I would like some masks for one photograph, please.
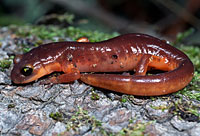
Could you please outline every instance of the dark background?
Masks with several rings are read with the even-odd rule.
[[[41,18],[44,18],[44,16],[55,14],[60,14],[71,13],[75,15],[75,20],[73,25],[81,27],[84,29],[91,29],[98,30],[106,32],[116,31],[122,33],[136,32],[160,35],[167,37],[171,40],[175,40],[177,33],[186,31],[191,28],[194,28],[194,33],[190,40],[194,42],[199,43],[199,39],[200,19],[200,0],[0,0],[0,26],[6,26],[12,24],[16,24],[21,25],[29,23],[32,24],[37,24],[41,23]],[[50,20],[46,20],[45,24],[55,24],[55,21]],[[63,28],[68,26],[66,25],[62,25]],[[62,24],[57,23],[56,25],[60,25]]]

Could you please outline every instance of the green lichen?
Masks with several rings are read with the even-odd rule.
[[[2,70],[3,70],[10,67],[11,64],[13,59],[14,59],[14,56],[12,56],[3,60],[0,60],[0,66]]]
[[[23,50],[24,53],[28,52],[32,49],[28,47],[24,47]]]
[[[122,129],[121,131],[117,132],[116,133],[105,130],[102,125],[102,122],[98,120],[93,117],[89,116],[87,111],[82,109],[83,108],[79,108],[77,112],[69,119],[64,121],[66,124],[66,131],[70,131],[72,130],[76,132],[79,132],[79,128],[80,128],[83,126],[89,126],[91,130],[89,130],[93,133],[98,134],[104,136],[128,136],[126,135],[135,136],[139,136],[144,135],[149,133],[150,132],[146,132],[146,127],[150,125],[152,125],[153,122],[146,122],[146,123],[139,121],[135,123],[133,123],[133,119],[130,119],[129,124],[127,127]],[[60,134],[60,135],[64,134],[64,132]]]
[[[87,111],[86,111],[81,108],[79,108],[79,109],[70,119],[65,121],[66,125],[66,129],[67,128],[65,132],[63,132],[60,134],[58,135],[64,135],[66,131],[70,131],[72,130],[76,132],[78,135],[79,129],[83,126],[89,126],[91,130],[90,130],[92,133],[104,136],[140,136],[145,135],[149,133],[151,133],[146,130],[146,127],[151,125],[154,123],[152,122],[143,122],[139,121],[135,123],[134,124],[132,118],[129,122],[129,124],[125,129],[124,127],[121,131],[117,132],[114,133],[104,129],[102,125],[102,122],[98,120],[93,117],[89,116]]]
[[[36,37],[40,40],[49,40],[56,41],[60,39],[64,39],[67,37],[69,37],[74,41],[81,37],[88,37],[91,43],[92,42],[93,42],[105,40],[118,35],[118,33],[107,34],[102,32],[96,31],[82,30],[78,28],[71,26],[64,28],[58,26],[54,26],[48,25],[50,26],[40,25],[35,26],[31,25],[25,25],[25,26],[18,27],[20,26],[11,26],[10,28],[20,37],[32,37],[32,36]]]
[[[68,120],[66,126],[67,124],[67,131],[72,130],[70,129],[77,131],[78,131],[78,130],[81,126],[85,126],[86,124],[86,126],[90,125],[92,133],[93,132],[94,132],[96,128],[101,128],[102,124],[101,125],[101,121],[98,120],[93,117],[89,116],[87,111],[82,109],[83,108],[79,108],[79,109],[75,114],[74,116],[73,116]]]
[[[50,112],[49,117],[57,121],[62,121],[63,119],[63,117],[61,113],[57,112],[53,113],[51,113]]]
[[[200,73],[196,72],[194,74],[194,78],[192,80],[189,85],[180,91],[179,91],[175,94],[179,95],[180,95],[180,94],[185,96],[191,99],[194,99],[200,101]]]
[[[152,109],[164,111],[169,109],[171,106],[171,105],[164,104],[166,105],[162,105],[156,106],[150,105],[150,106]]]
[[[199,122],[200,118],[199,105],[196,105],[190,101],[186,101],[181,99],[178,99],[178,100],[174,102],[174,105],[170,107],[170,112],[176,115],[182,119],[189,121],[193,121],[194,123],[194,121]]]
[[[121,101],[123,103],[127,102],[127,99],[126,98],[122,98]]]
[[[94,93],[94,88],[92,88],[91,91],[91,99],[94,100],[99,100],[100,99],[99,95],[95,92]]]
[[[132,123],[129,124],[127,128],[123,128],[121,131],[116,134],[116,136],[139,136],[148,135],[149,132],[146,132],[146,127],[152,124],[154,122],[148,122],[146,123],[138,121],[138,122],[134,124]]]
[[[102,124],[102,122],[98,120],[93,116],[89,116],[88,111],[84,110],[83,109],[79,107],[77,112],[72,116],[70,117],[72,118],[66,119],[63,121],[66,125],[66,131],[63,132],[58,135],[65,135],[65,132],[76,131],[74,132],[79,133],[81,127],[84,126],[90,127],[90,131],[95,134],[97,134],[95,133],[99,134],[103,136],[107,136],[110,135],[110,136],[114,133],[106,131],[103,127]]]
[[[129,95],[122,95],[122,96],[119,100],[123,103],[125,103],[129,100],[129,96],[128,98]]]
[[[15,104],[9,104],[8,107],[8,109],[15,108]]]
[[[5,60],[1,60],[0,63],[0,67],[3,68],[9,68],[11,64],[11,61],[6,59]]]

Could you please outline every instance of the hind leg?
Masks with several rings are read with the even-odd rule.
[[[141,58],[141,59],[138,64],[136,68],[135,69],[135,75],[144,75],[142,76],[146,75],[146,73],[148,69],[149,64],[152,60],[152,55],[143,55]]]

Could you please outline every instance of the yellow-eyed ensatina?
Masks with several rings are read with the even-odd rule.
[[[29,83],[43,76],[56,71],[61,71],[65,73],[55,77],[53,77],[49,80],[54,83],[65,83],[79,79],[84,82],[93,86],[128,94],[143,96],[154,96],[167,94],[175,92],[185,87],[192,79],[194,72],[194,68],[192,63],[188,57],[184,53],[168,44],[164,41],[148,35],[142,34],[125,34],[105,41],[93,43],[89,42],[60,42],[45,44],[33,49],[29,52],[22,55],[17,55],[14,60],[14,67],[11,73],[11,78],[14,83],[18,84]],[[107,72],[113,72],[132,71],[136,71],[134,75],[105,74]],[[151,69],[156,69],[164,71],[168,71],[163,73],[150,75],[146,75],[147,70]],[[81,72],[104,72],[104,74],[85,74]]]

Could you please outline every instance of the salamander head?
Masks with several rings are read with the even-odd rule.
[[[37,55],[33,55],[32,53],[26,53],[28,54],[21,55],[17,55],[14,59],[14,66],[11,72],[11,79],[14,83],[19,84],[28,83],[33,81],[43,76],[48,74],[48,72],[46,70],[42,65],[42,64],[39,60]]]

